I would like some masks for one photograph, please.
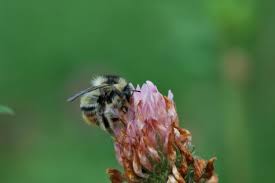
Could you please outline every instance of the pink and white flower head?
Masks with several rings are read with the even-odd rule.
[[[115,129],[115,140],[114,142],[116,155],[119,162],[124,168],[125,172],[123,175],[118,171],[114,169],[108,169],[108,173],[112,182],[117,183],[124,181],[131,182],[136,182],[153,181],[152,177],[162,175],[163,171],[168,172],[166,182],[185,182],[186,176],[189,170],[191,164],[194,169],[194,180],[199,181],[203,179],[207,180],[213,176],[213,165],[214,159],[207,161],[194,158],[189,147],[191,143],[191,135],[189,131],[179,127],[179,122],[173,99],[173,95],[171,91],[168,92],[168,96],[163,96],[152,82],[148,81],[141,87],[137,86],[138,92],[133,93],[128,111],[125,115],[121,116],[121,120],[125,122],[125,126]],[[165,170],[158,169],[159,165],[163,166],[164,163],[166,166]]]

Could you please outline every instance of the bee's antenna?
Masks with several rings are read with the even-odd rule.
[[[103,88],[111,85],[108,85],[104,84],[106,85],[92,86],[90,87],[77,93],[71,97],[67,99],[68,102],[72,102],[79,97],[88,92],[98,89]]]

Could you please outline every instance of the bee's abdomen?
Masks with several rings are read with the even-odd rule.
[[[83,111],[82,115],[84,119],[85,122],[89,124],[94,124],[98,125],[98,121],[96,116],[95,113],[86,111]]]
[[[83,106],[82,105],[81,110],[87,112],[91,111],[95,111],[96,107],[97,106]]]
[[[96,117],[96,107],[95,105],[92,105],[88,106],[81,106],[81,108],[80,108],[83,113],[83,117],[86,122],[90,124],[98,124]]]

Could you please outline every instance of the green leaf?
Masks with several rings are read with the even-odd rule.
[[[0,105],[0,114],[6,114],[13,115],[14,113],[14,111],[10,108],[6,106]]]

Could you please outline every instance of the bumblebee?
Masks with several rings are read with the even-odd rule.
[[[106,75],[104,76],[99,76],[93,79],[90,87],[76,94],[67,100],[71,102],[81,96],[80,103],[80,107],[84,120],[89,124],[95,124],[105,131],[114,136],[114,129],[123,125],[124,125],[120,115],[127,112],[131,96],[134,91],[136,91],[131,83],[128,83],[125,79],[118,76],[110,75]]]

